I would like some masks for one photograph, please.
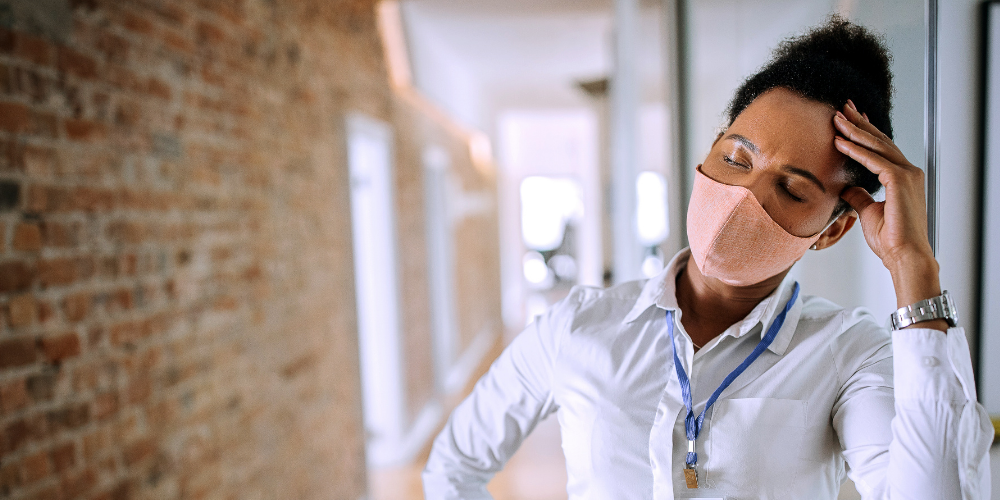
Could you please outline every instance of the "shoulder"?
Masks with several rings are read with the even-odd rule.
[[[602,331],[606,332],[619,330],[610,326],[621,324],[635,305],[642,292],[645,281],[640,280],[624,283],[608,288],[577,285],[573,287],[565,298],[553,306],[552,311],[560,321],[562,329],[575,336],[588,332]]]
[[[574,302],[582,308],[599,306],[603,304],[617,305],[622,304],[628,304],[630,308],[641,294],[646,281],[641,279],[620,284],[607,288],[579,285],[574,286],[569,293],[567,300]]]
[[[891,333],[886,327],[880,325],[873,313],[865,307],[845,308],[826,299],[814,296],[804,296],[802,311],[799,321],[799,332],[819,334],[840,367],[847,369],[868,363],[892,358]]]

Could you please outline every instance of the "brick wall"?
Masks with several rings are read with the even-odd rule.
[[[371,0],[0,0],[0,119],[0,498],[311,498],[355,499],[364,494],[365,482],[343,115],[356,110],[393,123],[401,146],[398,180],[402,258],[409,406],[413,414],[434,396],[427,304],[419,148],[431,140],[454,149],[464,182],[491,191],[491,178],[475,173],[461,138],[401,103],[388,87]],[[468,329],[499,319],[495,213],[466,222],[464,231],[478,239],[460,263],[460,295],[478,295],[465,301]]]

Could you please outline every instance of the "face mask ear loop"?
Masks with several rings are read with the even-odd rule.
[[[812,236],[813,237],[821,236],[824,233],[838,220],[845,214],[841,214],[841,215],[837,217],[832,219],[822,230]],[[813,250],[818,250],[818,249],[815,243],[809,248]]]

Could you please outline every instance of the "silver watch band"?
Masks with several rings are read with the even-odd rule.
[[[893,330],[898,330],[919,322],[937,319],[945,319],[952,328],[957,325],[958,315],[948,291],[943,291],[942,295],[921,301],[901,308],[892,313],[890,317]]]

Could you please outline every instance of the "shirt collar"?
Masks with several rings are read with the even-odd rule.
[[[665,311],[670,310],[679,315],[679,309],[676,296],[676,277],[688,262],[690,250],[686,248],[676,254],[660,273],[646,282],[634,305],[624,319],[627,324],[633,322],[648,309],[654,305]],[[773,292],[756,306],[741,322],[721,334],[739,338],[756,328],[759,323],[763,325],[760,331],[761,338],[791,297],[795,282],[790,271]],[[801,312],[802,302],[801,293],[787,314],[784,323],[768,349],[780,356],[784,353],[792,338]]]

